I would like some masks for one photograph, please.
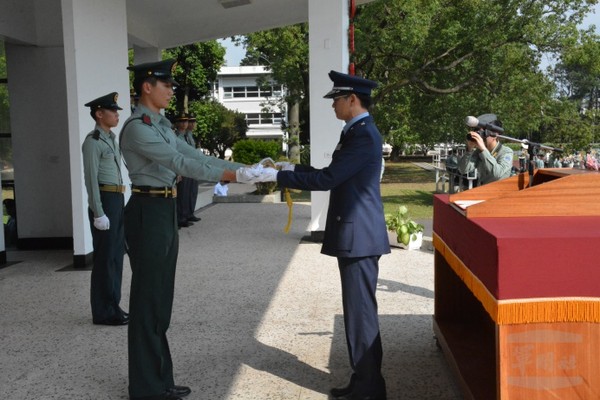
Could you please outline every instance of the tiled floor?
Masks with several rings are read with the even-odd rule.
[[[283,234],[288,212],[285,204],[234,204],[215,204],[197,213],[203,219],[192,227],[180,230],[180,248],[174,309],[169,336],[177,383],[191,386],[193,391],[188,399],[327,399],[327,391],[332,386],[346,383],[350,373],[344,338],[338,271],[335,259],[320,254],[320,245],[303,241],[310,218],[310,207],[296,203],[291,233]],[[59,270],[71,263],[72,255],[70,251],[42,251],[38,252],[9,252],[9,261],[22,261],[0,271],[0,399],[127,399],[127,327],[93,326],[89,309],[89,271]],[[444,358],[434,343],[432,328],[433,296],[433,252],[395,249],[381,258],[378,296],[384,353],[384,375],[387,381],[389,399],[414,400],[453,400],[461,398]],[[126,257],[122,307],[127,310],[130,274]]]

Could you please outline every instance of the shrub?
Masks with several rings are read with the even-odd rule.
[[[267,141],[246,139],[236,142],[233,148],[233,159],[237,162],[250,165],[250,164],[254,164],[267,157],[277,160],[281,152],[282,144],[278,141]]]
[[[237,162],[249,165],[257,163],[263,159],[268,157],[274,160],[278,160],[281,152],[281,142],[276,141],[246,140],[242,140],[235,143],[233,150],[233,159]],[[261,194],[261,195],[273,193],[277,187],[277,182],[266,182],[264,183],[256,183],[256,194]]]

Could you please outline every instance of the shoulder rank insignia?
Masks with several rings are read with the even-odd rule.
[[[150,126],[152,126],[152,122],[150,116],[146,114],[143,114],[142,117],[142,122],[147,125]]]
[[[100,131],[96,129],[93,134],[92,136],[94,138],[92,139],[99,140],[100,136]]]

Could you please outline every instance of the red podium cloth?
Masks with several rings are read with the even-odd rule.
[[[433,230],[497,300],[569,297],[600,297],[600,217],[473,218],[468,219],[449,204],[449,195],[434,195],[434,209]]]

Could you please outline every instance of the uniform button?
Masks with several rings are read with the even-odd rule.
[[[337,222],[341,221],[341,217],[339,216],[337,216],[336,219],[336,221],[339,221]]]

